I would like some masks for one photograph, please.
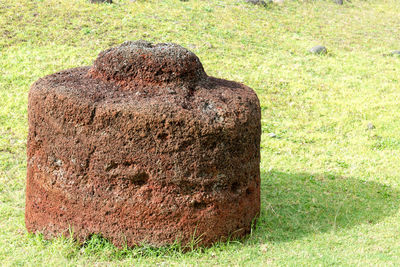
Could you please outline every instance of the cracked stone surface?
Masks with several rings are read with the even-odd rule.
[[[47,239],[63,234],[68,236],[71,227],[75,238],[82,242],[93,234],[100,234],[118,246],[147,244],[158,246],[171,244],[176,240],[186,244],[196,237],[200,244],[206,246],[229,237],[241,237],[247,234],[260,209],[260,138],[261,132],[259,100],[252,89],[242,84],[207,76],[198,57],[191,52],[176,44],[152,44],[144,41],[128,42],[100,53],[93,66],[76,68],[63,71],[42,78],[33,84],[29,93],[28,115],[29,127],[27,150],[28,155],[25,222],[29,232],[42,232]]]

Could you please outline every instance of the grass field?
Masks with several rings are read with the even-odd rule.
[[[400,6],[398,0],[353,0],[340,6],[328,1],[288,1],[282,5],[256,6],[235,0],[145,1],[114,0],[114,4],[92,4],[84,0],[0,0],[0,265],[56,266],[117,265],[227,265],[265,266],[270,265],[307,266],[312,265],[373,266],[400,265],[400,57],[382,55],[400,49]],[[24,193],[26,173],[27,96],[30,85],[40,77],[63,69],[91,64],[100,51],[125,41],[143,39],[155,42],[176,42],[195,52],[201,60],[208,75],[244,82],[257,92],[262,106],[262,142],[261,146],[262,202],[261,217],[249,238],[241,242],[221,243],[207,249],[196,249],[183,254],[179,246],[157,249],[147,248],[117,249],[101,238],[95,237],[82,247],[69,239],[43,240],[40,236],[28,235],[24,225]],[[319,56],[308,53],[308,48],[323,43],[328,49],[328,55]],[[269,137],[268,133],[276,133],[276,138]]]

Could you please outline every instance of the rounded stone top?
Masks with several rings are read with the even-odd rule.
[[[207,76],[199,59],[195,54],[179,45],[172,43],[164,43],[154,44],[141,40],[139,41],[126,41],[119,46],[108,49],[100,53],[94,63],[89,73],[94,78],[99,78],[103,80],[116,82],[121,85],[143,86],[166,85],[178,85],[187,84],[191,87]]]
[[[101,52],[93,65],[64,70],[44,77],[34,83],[30,91],[30,95],[45,96],[48,101],[57,101],[63,99],[65,107],[86,111],[77,113],[70,111],[71,120],[81,123],[94,121],[100,110],[125,110],[148,116],[150,120],[162,114],[175,118],[188,114],[204,131],[213,131],[218,128],[223,129],[234,128],[237,123],[259,115],[259,101],[255,92],[250,88],[240,83],[216,78],[206,75],[199,59],[195,54],[176,44],[153,44],[143,41],[132,42],[128,41],[119,46]],[[60,111],[59,116],[64,116],[65,111]],[[207,125],[214,127],[210,130]]]

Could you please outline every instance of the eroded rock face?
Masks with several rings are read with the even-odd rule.
[[[69,233],[71,227],[75,237],[82,241],[94,233],[100,234],[118,246],[126,243],[130,246],[146,243],[155,246],[169,245],[177,240],[188,244],[195,236],[203,246],[230,237],[240,237],[249,232],[253,221],[260,209],[260,110],[258,98],[252,89],[241,84],[207,76],[197,56],[176,44],[152,44],[142,41],[125,43],[118,47],[101,52],[92,67],[83,67],[62,71],[45,77],[34,83],[29,93],[29,130],[27,151],[28,162],[26,198],[26,227],[31,232],[41,232],[47,238]]]

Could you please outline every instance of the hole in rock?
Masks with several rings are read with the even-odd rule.
[[[210,149],[212,149],[212,150],[216,148],[217,146],[217,141],[213,141],[210,145]]]
[[[233,184],[232,182],[231,189],[232,192],[237,192],[239,188],[240,184],[238,182],[234,182]]]
[[[202,202],[195,201],[193,204],[193,207],[196,209],[202,209],[206,207],[207,206],[206,203]]]
[[[167,139],[168,135],[167,133],[162,133],[164,132],[160,133],[157,135],[157,138],[163,141]]]
[[[146,184],[149,178],[149,175],[147,173],[143,172],[142,172],[130,177],[129,177],[131,182],[136,185],[142,186],[142,185]]]
[[[246,195],[248,195],[252,194],[253,190],[251,188],[247,188],[246,191]]]
[[[117,164],[113,161],[112,161],[106,166],[105,171],[107,172],[111,170],[116,168],[117,166]]]

